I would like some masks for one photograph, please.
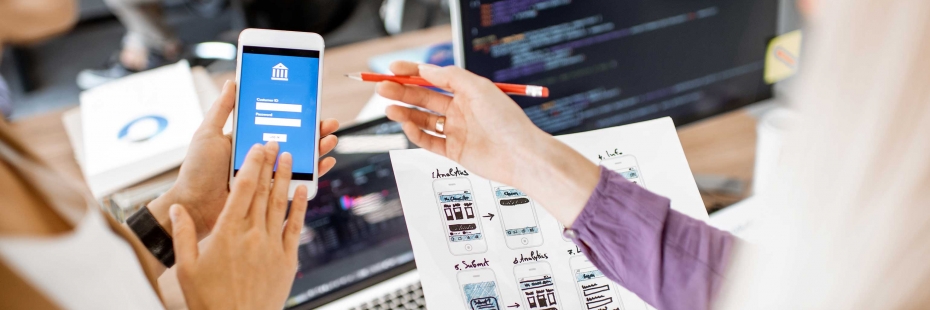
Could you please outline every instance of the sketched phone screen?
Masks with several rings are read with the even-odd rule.
[[[505,234],[509,236],[526,235],[539,233],[539,229],[535,217],[529,198],[522,192],[514,188],[502,186],[494,189],[496,199],[501,207],[502,219],[505,229]]]
[[[615,284],[607,279],[597,268],[584,268],[576,271],[575,276],[585,309],[607,309],[612,310],[617,309],[621,309],[621,302],[614,291],[612,286]]]
[[[467,301],[471,310],[501,310],[496,291],[496,282],[492,281],[486,281],[488,282],[470,283],[463,285],[463,290]]]
[[[477,226],[478,216],[471,191],[465,190],[447,191],[437,193],[443,213],[443,217],[448,227],[450,235],[449,238],[450,242],[464,242],[481,239],[482,235]]]
[[[234,173],[240,169],[249,150],[253,144],[276,140],[280,146],[280,152],[290,152],[293,159],[293,180],[313,180],[316,143],[315,139],[317,127],[316,120],[319,73],[319,51],[261,47],[243,46],[241,65],[239,99],[234,166]]]
[[[554,283],[550,275],[542,275],[540,276],[527,277],[519,279],[519,287],[529,309],[559,310]]]

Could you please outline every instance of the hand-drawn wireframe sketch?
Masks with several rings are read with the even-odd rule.
[[[543,240],[534,203],[528,196],[518,189],[491,181],[491,187],[498,210],[506,244],[510,249],[518,249],[538,246],[543,244]]]
[[[500,294],[497,287],[497,281],[492,270],[488,269],[478,269],[474,270],[463,271],[458,274],[458,281],[469,309],[474,310],[502,310],[502,302],[500,299]]]
[[[561,303],[551,269],[550,265],[546,262],[538,262],[518,265],[514,267],[514,273],[521,295],[523,304],[526,309],[535,310],[553,310],[566,309]]]
[[[446,234],[446,238],[450,251],[454,255],[460,255],[482,253],[488,250],[485,237],[482,231],[481,217],[479,213],[471,184],[467,178],[450,178],[446,179],[438,179],[433,182],[434,193],[441,215]]]

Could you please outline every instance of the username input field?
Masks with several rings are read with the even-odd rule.
[[[287,112],[294,112],[298,113],[302,112],[302,105],[298,104],[271,103],[265,102],[256,102],[256,110],[268,111]]]
[[[287,127],[301,127],[301,119],[278,118],[266,117],[255,117],[255,124],[258,125],[280,126]]]

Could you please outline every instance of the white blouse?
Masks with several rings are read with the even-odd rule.
[[[94,209],[96,205],[91,199],[78,199],[86,202],[82,215],[80,207],[61,205],[70,199],[81,193],[63,184],[62,180],[46,168],[23,157],[0,141],[0,158],[10,163],[43,192],[54,209],[73,225],[73,231],[53,236],[16,236],[0,235],[0,259],[36,289],[43,293],[54,303],[65,309],[163,309],[162,303],[148,281],[138,259],[129,243],[113,232],[100,212]]]

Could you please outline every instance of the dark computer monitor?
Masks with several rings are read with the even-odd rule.
[[[330,172],[320,178],[318,194],[309,202],[298,252],[298,271],[287,302],[288,309],[312,309],[391,277],[415,268],[414,258],[405,223],[388,151],[414,147],[406,138],[399,124],[383,118],[337,131],[339,146],[329,155],[337,158],[337,164]]]
[[[497,82],[543,85],[551,89],[550,99],[514,97],[534,123],[547,132],[558,134],[598,129],[671,115],[676,124],[680,125],[732,110],[772,96],[772,88],[763,81],[763,65],[767,42],[776,35],[777,0],[452,0],[456,64]]]

